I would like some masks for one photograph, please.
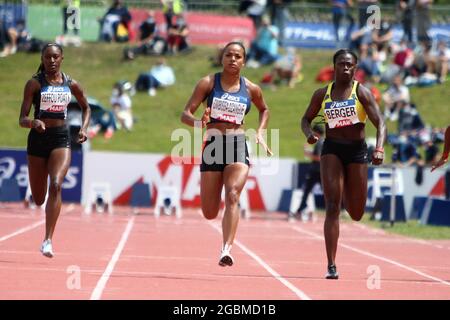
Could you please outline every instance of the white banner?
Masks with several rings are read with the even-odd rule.
[[[182,206],[200,207],[200,176],[199,165],[188,159],[182,164],[174,163],[170,156],[159,154],[136,154],[112,152],[99,152],[94,151],[85,153],[84,160],[82,203],[83,205],[88,197],[87,193],[91,183],[105,182],[110,184],[113,202],[119,204],[128,205],[133,184],[140,182],[150,183],[152,193],[152,203],[154,203],[157,191],[160,186],[175,186],[180,190]],[[246,186],[249,198],[251,210],[276,210],[283,189],[293,188],[293,170],[296,163],[295,159],[262,158],[250,160],[252,164]]]

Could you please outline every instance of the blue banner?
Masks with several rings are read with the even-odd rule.
[[[333,25],[330,23],[317,23],[295,22],[287,22],[284,32],[283,46],[288,47],[319,48],[325,48],[332,49],[336,48],[336,44]],[[435,41],[444,41],[450,44],[450,24],[434,24],[428,32],[429,36]],[[396,25],[392,28],[394,35],[393,42],[399,42],[403,36],[403,30],[400,26]],[[344,35],[346,26],[342,26],[339,32],[341,39]]]
[[[20,188],[21,196],[24,199],[28,183],[28,173],[27,156],[25,150],[0,149],[0,180],[14,178],[16,179]],[[82,173],[83,169],[83,156],[81,152],[77,152],[73,151],[71,163],[62,186],[62,200],[65,202],[81,202]]]

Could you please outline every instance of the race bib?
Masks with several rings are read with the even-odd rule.
[[[236,124],[242,124],[244,118],[247,105],[239,100],[246,100],[246,98],[242,98],[230,95],[226,93],[219,98],[214,96],[211,107],[211,118],[219,120]]]
[[[54,113],[58,113],[65,112],[67,106],[71,100],[71,92],[69,87],[65,86],[49,86],[41,88],[40,110],[44,112]]]
[[[356,99],[350,99],[343,101],[332,101],[325,104],[324,112],[329,128],[336,128],[349,126],[360,122],[357,114],[356,105]]]

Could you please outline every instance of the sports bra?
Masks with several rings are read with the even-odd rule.
[[[363,106],[357,96],[357,89],[359,82],[354,81],[351,93],[348,99],[335,101],[331,99],[331,92],[334,82],[328,85],[326,93],[322,102],[322,110],[324,115],[325,121],[331,129],[349,126],[358,123],[366,123],[367,115]]]
[[[41,119],[47,118],[52,119],[66,119],[67,115],[67,107],[71,100],[71,92],[70,87],[72,79],[66,74],[62,73],[63,83],[60,85],[53,85],[49,84],[45,77],[44,73],[41,72],[33,77],[35,79],[40,82],[40,91],[35,93],[33,98],[34,110],[34,119]]]
[[[232,93],[223,90],[220,81],[221,77],[221,73],[216,73],[214,79],[214,86],[207,99],[207,107],[211,108],[210,117],[210,123],[224,122],[238,124],[243,124],[245,115],[250,111],[251,103],[251,99],[247,92],[247,88],[244,77],[240,76],[240,86],[239,91]]]

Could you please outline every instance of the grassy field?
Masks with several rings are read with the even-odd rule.
[[[436,226],[426,225],[420,224],[418,220],[410,220],[406,222],[397,222],[391,227],[389,222],[371,221],[369,220],[369,216],[365,215],[362,222],[370,226],[383,229],[387,232],[391,233],[400,234],[405,236],[423,239],[442,239],[450,239],[450,227]]]
[[[175,86],[158,92],[157,97],[151,97],[144,93],[137,93],[133,98],[133,111],[138,120],[132,132],[118,131],[111,140],[105,140],[101,135],[92,140],[92,148],[96,150],[104,150],[169,153],[174,143],[170,141],[171,132],[175,129],[183,126],[179,120],[179,116],[197,81],[203,76],[220,70],[210,66],[208,57],[214,54],[214,47],[196,47],[194,51],[187,55],[167,57],[168,62],[175,70],[177,81]],[[157,57],[140,57],[134,61],[121,62],[122,45],[85,43],[81,48],[66,47],[63,70],[81,83],[87,95],[94,97],[107,107],[112,87],[115,81],[122,79],[134,82],[140,72],[147,71],[155,61]],[[333,51],[302,50],[304,80],[293,89],[281,87],[274,91],[268,89],[263,92],[271,111],[270,128],[280,130],[281,143],[279,153],[281,157],[290,157],[303,160],[303,145],[306,141],[299,128],[299,120],[308,104],[313,91],[323,85],[313,81],[320,68],[331,63]],[[0,137],[0,146],[13,147],[25,147],[27,130],[18,127],[18,118],[24,85],[38,67],[40,59],[39,54],[19,53],[0,60],[0,90],[3,100],[0,111],[0,123],[2,130]],[[448,105],[450,94],[447,81],[446,84],[427,88],[412,88],[412,99],[417,105],[426,122],[433,126],[446,126],[450,121],[450,109]],[[258,82],[269,67],[258,69],[244,69],[244,75],[253,81]],[[254,109],[249,115],[247,122],[247,128],[254,128],[257,123],[257,113]],[[367,136],[374,136],[375,130],[369,122],[367,128]],[[388,123],[389,132],[396,129],[396,123]],[[389,160],[390,148],[387,146],[387,155]]]
[[[420,224],[418,220],[410,220],[406,222],[395,222],[392,227],[389,222],[370,220],[370,214],[366,213],[359,223],[362,223],[371,227],[381,229],[388,233],[397,234],[413,238],[433,240],[446,240],[450,239],[450,227],[426,225]],[[341,213],[340,218],[341,222],[350,222],[352,221],[349,215]],[[317,210],[316,214],[324,218],[325,216],[325,212],[323,209]]]

